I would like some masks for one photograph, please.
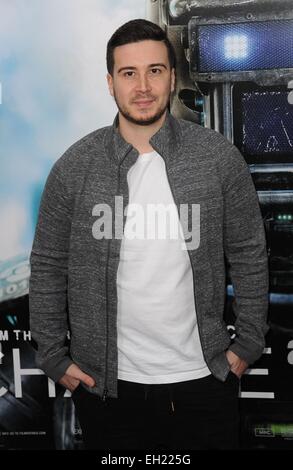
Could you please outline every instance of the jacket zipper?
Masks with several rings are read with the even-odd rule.
[[[108,382],[108,349],[109,327],[109,312],[108,289],[108,272],[110,253],[111,243],[111,239],[109,239],[107,245],[106,273],[106,277],[105,281],[106,287],[106,340],[105,363],[105,368],[104,387],[102,399],[105,403],[108,395],[107,380]],[[119,195],[120,183],[120,166],[122,162],[118,163],[117,180],[117,184],[116,191],[114,195],[114,208],[115,206],[115,195]],[[112,236],[113,234],[113,230],[115,230],[115,221],[112,217]],[[115,208],[114,213],[115,215]]]
[[[201,346],[202,352],[206,363],[207,365],[207,360],[206,360],[204,351],[203,346],[201,331],[199,327],[198,315],[197,302],[195,291],[195,276],[191,258],[188,248],[187,250],[189,258],[192,273],[193,281],[193,289],[195,306],[198,329]],[[177,209],[179,222],[180,224],[180,215],[178,207],[178,203],[174,193],[169,174],[169,170],[167,166],[166,160],[161,153],[157,150],[156,150],[163,158],[165,162],[165,165],[167,178],[171,192],[172,195]]]
[[[106,401],[108,393],[107,385],[108,373],[108,346],[109,324],[109,315],[108,310],[109,312],[108,303],[108,270],[110,251],[110,244],[111,240],[107,240],[107,248],[106,269],[106,277],[105,281],[106,293],[106,340],[105,361],[105,371],[104,384],[104,388],[102,398],[103,401]]]

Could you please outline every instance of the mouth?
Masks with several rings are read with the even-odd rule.
[[[152,99],[147,99],[149,100],[138,100],[134,101],[134,104],[138,106],[140,108],[150,107],[154,102],[156,100]]]

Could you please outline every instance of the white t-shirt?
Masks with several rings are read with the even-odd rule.
[[[190,380],[207,376],[210,372],[203,357],[198,330],[194,299],[193,276],[188,252],[182,248],[184,241],[178,215],[166,174],[165,162],[157,152],[141,154],[129,171],[127,176],[129,188],[129,202],[126,222],[121,246],[120,259],[117,276],[118,306],[117,328],[118,332],[118,379],[142,383],[171,383]],[[169,207],[172,213],[172,224],[168,222],[156,228],[150,207],[159,203]],[[174,236],[174,216],[179,236]],[[161,223],[164,218],[160,217]]]

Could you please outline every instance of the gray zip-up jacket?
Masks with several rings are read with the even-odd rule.
[[[117,297],[116,278],[119,260],[121,239],[109,238],[95,239],[92,230],[97,217],[92,214],[95,204],[108,204],[114,210],[115,196],[123,196],[124,206],[128,204],[127,172],[137,159],[139,153],[119,135],[116,118],[113,125],[93,132],[72,145],[54,165],[48,177],[42,197],[35,237],[31,254],[30,303],[30,318],[32,334],[38,345],[37,364],[53,380],[58,381],[73,362],[94,378],[96,385],[91,391],[99,395],[117,397]],[[200,204],[200,247],[188,251],[193,272],[196,312],[202,349],[208,367],[217,378],[224,381],[230,369],[225,352],[228,348],[249,363],[253,363],[262,353],[264,346],[264,336],[267,330],[266,318],[268,294],[268,273],[264,231],[256,192],[247,166],[239,151],[220,134],[190,122],[175,119],[168,113],[163,126],[150,140],[152,146],[164,159],[171,190],[176,204]],[[223,318],[226,279],[225,258],[228,264],[235,294],[234,311],[236,318],[236,338],[232,343]],[[66,341],[68,329],[71,337],[69,347]]]

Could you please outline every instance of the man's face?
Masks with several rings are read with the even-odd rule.
[[[115,99],[118,109],[125,119],[137,125],[149,125],[159,120],[166,111],[169,101],[171,92],[174,90],[175,82],[175,73],[174,69],[171,70],[168,58],[167,46],[161,41],[146,40],[140,42],[132,43],[114,48],[114,64],[113,77],[109,73],[107,77],[110,93]]]

